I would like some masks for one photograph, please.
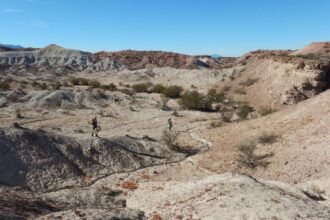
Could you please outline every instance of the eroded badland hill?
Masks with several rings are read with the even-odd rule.
[[[330,219],[330,90],[330,42],[311,43],[301,50],[255,51],[238,58],[213,58],[209,56],[194,56],[158,51],[129,51],[92,53],[68,49],[55,45],[50,45],[44,48],[0,48],[0,219],[212,219]],[[91,119],[96,116],[100,127],[99,137],[92,136]],[[168,118],[172,119],[172,129],[168,129]]]

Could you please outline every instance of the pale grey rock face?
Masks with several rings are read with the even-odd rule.
[[[121,66],[113,60],[106,58],[97,62],[93,60],[92,54],[90,53],[77,50],[67,49],[60,47],[56,45],[50,45],[39,50],[29,51],[20,51],[0,52],[0,65],[4,65],[17,66],[22,65],[35,66],[41,68],[45,66],[50,66],[54,67],[59,66],[67,66],[75,69],[76,70],[83,70],[88,68],[88,70],[98,71],[117,70]]]
[[[38,192],[53,190],[73,186],[81,186],[86,184],[86,176],[96,179],[114,173],[128,172],[150,166],[179,161],[183,160],[187,155],[172,150],[160,143],[146,139],[135,139],[131,137],[114,137],[110,139],[89,139],[79,140],[69,137],[57,135],[40,130],[36,131],[18,127],[18,126],[0,130],[0,182],[9,186],[20,186]]]

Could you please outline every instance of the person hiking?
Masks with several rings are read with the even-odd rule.
[[[173,124],[171,118],[169,118],[168,121],[168,129],[170,132],[173,126]]]
[[[92,129],[92,135],[90,136],[94,136],[94,133],[96,137],[100,137],[98,135],[98,128],[99,130],[98,126],[97,117],[94,117],[92,120],[92,127],[93,131]]]

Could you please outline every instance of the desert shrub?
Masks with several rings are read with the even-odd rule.
[[[233,92],[238,94],[245,95],[247,94],[246,90],[242,87],[237,87],[239,88],[235,88],[233,91]]]
[[[74,77],[70,77],[70,79],[69,80],[72,85],[79,85],[79,79]]]
[[[223,126],[223,122],[221,121],[213,121],[210,123],[210,127],[215,128]]]
[[[167,97],[172,98],[179,98],[181,93],[183,90],[184,89],[180,86],[172,85],[173,86],[169,86],[164,90],[163,94]]]
[[[231,90],[231,86],[227,85],[223,87],[223,91],[226,92],[227,92]]]
[[[105,90],[112,91],[116,91],[117,89],[116,85],[115,85],[112,83],[105,85],[101,85],[101,88]]]
[[[79,84],[80,85],[85,85],[86,86],[91,85],[91,83],[88,79],[84,78],[78,78]]]
[[[61,85],[60,81],[57,81],[53,84],[52,85],[53,90],[59,90],[61,86]]]
[[[38,86],[41,90],[45,90],[48,89],[48,85],[45,83],[40,83],[42,84],[38,84]]]
[[[316,54],[310,53],[309,54],[305,54],[301,55],[303,54],[299,55],[296,55],[296,57],[304,59],[308,59],[317,60],[321,57]]]
[[[15,111],[15,115],[17,119],[19,119],[23,118],[21,113],[20,109],[16,109]]]
[[[135,92],[139,93],[148,92],[148,90],[151,85],[150,83],[137,83],[139,84],[134,84],[132,87]]]
[[[0,89],[6,90],[10,89],[10,83],[8,82],[0,82]]]
[[[247,141],[243,143],[242,143],[237,146],[239,152],[238,163],[243,166],[253,169],[254,169],[259,166],[264,167],[265,169],[270,162],[266,160],[269,157],[273,156],[273,153],[259,155],[255,153],[256,147],[256,143],[252,141]]]
[[[101,86],[101,85],[98,81],[94,80],[93,80],[89,82],[89,85],[93,88],[100,88]]]
[[[259,107],[258,113],[262,116],[264,116],[275,112],[278,110],[271,108],[273,107],[261,107],[260,109]]]
[[[166,87],[162,84],[157,84],[153,86],[152,91],[152,92],[157,93],[163,93],[165,91]]]
[[[252,85],[260,79],[256,78],[248,78],[246,81],[242,82],[240,82],[240,85],[245,86],[251,86]]]
[[[35,81],[33,81],[31,85],[34,87],[39,87],[39,83]]]
[[[197,110],[208,111],[212,110],[212,101],[207,97],[201,94],[196,91],[186,91],[181,97],[180,103],[182,107],[193,110]]]
[[[240,106],[237,112],[238,117],[242,120],[248,119],[247,118],[249,114],[249,113],[253,111],[253,108],[251,107],[247,104],[244,104]]]
[[[214,89],[209,89],[207,95],[213,102],[223,102],[225,98],[225,96],[223,92],[221,92],[217,93],[216,89],[212,88]]]
[[[270,144],[274,143],[278,140],[279,136],[276,134],[272,132],[264,132],[257,138],[258,142],[258,143],[263,144]]]

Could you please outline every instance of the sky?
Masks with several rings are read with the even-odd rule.
[[[250,51],[260,49],[296,49],[314,41],[330,41],[330,0],[325,0],[0,0],[0,43],[11,44],[17,44],[27,47],[42,47],[54,43],[67,48],[78,49],[92,52],[103,51],[114,51],[126,49],[141,50],[157,50],[170,51],[189,54],[217,54],[225,56],[238,56]]]

